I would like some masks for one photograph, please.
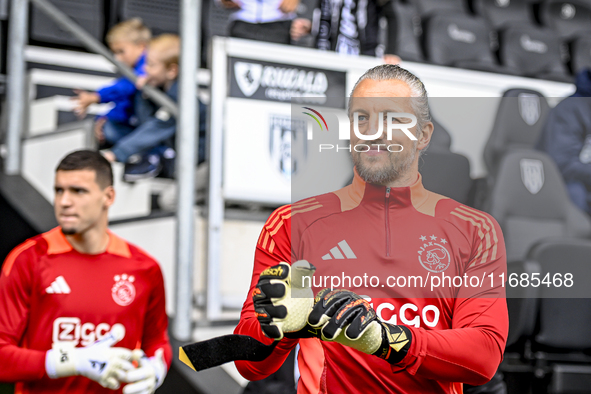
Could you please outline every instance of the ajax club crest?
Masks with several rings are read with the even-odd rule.
[[[435,235],[427,236],[421,235],[420,239],[424,243],[418,251],[418,259],[422,266],[427,270],[434,273],[439,273],[444,271],[449,267],[451,260],[450,254],[446,247],[448,243],[446,239],[436,237]]]
[[[126,306],[132,303],[135,298],[136,292],[135,287],[133,283],[135,279],[133,275],[129,275],[125,274],[119,275],[115,275],[114,278],[115,283],[112,288],[112,295],[113,299],[118,305],[122,306]]]

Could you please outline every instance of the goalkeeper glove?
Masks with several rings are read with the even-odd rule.
[[[167,367],[163,355],[163,349],[158,349],[153,357],[148,358],[142,350],[138,349],[133,351],[133,360],[138,361],[139,365],[138,369],[130,370],[120,377],[122,382],[130,383],[123,388],[123,394],[152,394],[162,384],[167,372]]]
[[[81,375],[99,383],[103,387],[115,390],[120,387],[119,378],[123,372],[134,368],[130,362],[132,355],[131,350],[123,348],[113,348],[112,346],[123,338],[124,330],[116,325],[105,337],[86,347],[76,348],[73,344],[65,343],[57,343],[46,354],[46,372],[51,379]]]
[[[265,335],[276,340],[281,340],[285,334],[293,338],[309,337],[316,333],[307,333],[307,319],[314,302],[314,296],[310,286],[315,267],[306,261],[302,260],[290,265],[284,262],[266,269],[261,273],[259,280],[253,291],[253,298],[255,313]],[[304,286],[305,278],[309,278],[308,283]]]
[[[315,304],[308,320],[312,327],[321,328],[321,339],[327,341],[333,341],[353,348],[364,353],[374,355],[387,361],[392,364],[400,362],[407,353],[412,341],[411,331],[406,327],[385,323],[378,320],[375,310],[370,306],[368,302],[350,290],[337,290],[323,289],[315,296]]]

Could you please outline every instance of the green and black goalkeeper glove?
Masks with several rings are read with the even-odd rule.
[[[376,356],[385,360],[392,364],[399,363],[406,355],[412,341],[412,335],[410,330],[403,326],[393,325],[379,321],[375,311],[366,300],[349,290],[337,290],[323,289],[315,296],[315,304],[307,320],[312,327],[321,329],[321,339],[327,341],[334,341],[362,352]]]
[[[290,265],[284,262],[264,270],[261,274],[258,282],[253,291],[253,298],[255,313],[265,335],[276,340],[280,340],[285,336],[291,338],[303,338],[315,336],[317,331],[306,324],[314,303],[314,295],[310,286],[315,267],[306,261],[302,260]]]

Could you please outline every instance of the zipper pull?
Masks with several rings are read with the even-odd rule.
[[[388,187],[386,189],[386,198],[389,198],[390,193],[390,189],[392,188]]]

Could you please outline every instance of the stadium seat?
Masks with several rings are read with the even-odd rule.
[[[466,205],[472,184],[472,180],[470,176],[470,167],[469,160],[464,156],[448,151],[431,147],[419,158],[419,170],[421,174],[425,188],[436,193],[444,195]]]
[[[419,159],[419,170],[423,179],[423,183],[428,190],[444,195],[464,204],[468,204],[468,197],[472,184],[472,180],[470,176],[470,166],[469,161],[465,156],[448,151],[434,149],[430,149]]]
[[[539,293],[538,288],[529,286],[527,287],[515,286],[517,287],[506,286],[507,303],[509,318],[509,331],[507,339],[506,348],[508,352],[522,352],[524,345],[523,340],[530,340],[534,332],[538,310],[538,299]],[[520,276],[525,273],[529,277],[536,273],[539,274],[542,270],[537,262],[528,260],[524,261],[512,261],[507,268],[507,279],[512,275]]]
[[[535,343],[542,346],[571,351],[580,351],[584,349],[591,349],[591,337],[587,328],[591,326],[591,300],[589,296],[590,290],[588,284],[582,282],[582,278],[589,278],[591,267],[589,260],[591,253],[591,242],[587,240],[575,239],[552,239],[535,246],[528,254],[528,260],[535,261],[540,265],[542,277],[549,273],[552,282],[554,274],[562,273],[560,280],[564,280],[564,273],[570,273],[574,277],[572,287],[540,285],[540,326],[535,338]],[[569,322],[569,335],[558,335],[564,329],[563,322]]]
[[[591,322],[591,303],[589,285],[575,278],[588,278],[591,267],[588,263],[591,252],[591,242],[587,240],[557,237],[544,240],[532,247],[523,263],[513,263],[508,266],[507,298],[510,326],[505,360],[513,359],[513,363],[504,363],[502,370],[511,370],[510,364],[515,365],[515,356],[512,352],[520,349],[525,350],[519,358],[526,363],[512,371],[528,372],[527,364],[538,379],[550,374],[550,393],[563,393],[588,392],[581,389],[590,382],[588,376],[591,372],[591,357],[582,351],[591,349],[591,341],[587,328]],[[563,285],[567,273],[572,274],[573,282],[567,287]],[[568,333],[565,332],[564,322],[568,322]],[[526,283],[536,284],[534,277],[541,282],[535,286]]]
[[[103,0],[52,0],[50,2],[81,26],[95,38],[102,41],[104,30],[104,4]],[[35,6],[31,7],[30,39],[39,42],[57,44],[67,46],[83,47],[81,43],[74,35],[60,27]]]
[[[486,22],[481,18],[445,13],[432,16],[424,25],[424,49],[429,61],[435,64],[488,71],[497,71],[501,68],[497,64],[491,49],[490,31],[486,26]]]
[[[487,20],[492,28],[497,29],[497,30],[510,23],[516,23],[514,22],[530,24],[533,23],[532,8],[530,3],[526,0],[475,0],[471,3],[476,14],[481,16]]]
[[[451,137],[449,133],[436,119],[432,118],[434,129],[428,149],[419,160],[419,169],[422,175],[424,183],[427,189],[447,196],[463,203],[467,202],[467,193],[472,182],[470,175],[470,167],[469,162],[464,156],[450,152],[451,144]],[[449,183],[450,178],[454,181]]]
[[[544,153],[538,151],[522,149],[515,149],[504,156],[499,166],[495,183],[490,195],[486,210],[494,216],[503,230],[509,264],[514,261],[523,261],[532,246],[546,238],[559,237],[590,238],[591,234],[591,220],[571,202],[561,175],[552,159]]]
[[[541,3],[539,12],[541,23],[551,29],[562,38],[569,38],[578,33],[591,33],[591,6],[590,2],[578,1],[547,0]]]
[[[464,204],[468,204],[469,196],[473,181],[470,176],[470,164],[468,159],[464,156],[450,151],[451,141],[451,137],[448,131],[439,123],[433,118],[434,130],[429,147],[425,153],[419,158],[419,170],[422,176],[424,186],[429,190],[446,196]]]
[[[163,33],[178,33],[180,20],[179,16],[180,8],[180,0],[120,0],[120,19],[124,20],[136,17],[140,17],[148,27],[152,29],[153,36]]]
[[[503,154],[514,148],[533,148],[537,141],[549,111],[549,106],[544,96],[537,91],[526,89],[510,89],[504,93],[497,110],[493,127],[483,152],[484,160],[490,174],[494,174]]]
[[[386,53],[399,55],[402,60],[419,62],[424,60],[420,43],[420,38],[422,34],[421,18],[415,7],[411,4],[405,4],[395,1],[391,1],[384,6],[384,14],[388,16],[388,19],[396,22],[388,25],[387,38]]]
[[[588,328],[591,324],[591,297],[589,297],[590,288],[583,278],[589,278],[591,247],[591,242],[587,240],[568,239],[547,240],[531,249],[527,259],[539,263],[541,284],[539,288],[539,328],[533,339],[532,347],[536,370],[536,376],[541,378],[548,374],[552,374],[550,386],[552,393],[561,393],[588,392],[590,380],[588,376],[591,371],[591,356],[586,351],[591,350],[591,339]],[[563,285],[567,273],[572,275],[573,281],[569,287]],[[564,330],[567,323],[568,329]]]
[[[575,75],[584,69],[591,68],[591,37],[588,35],[583,35],[578,37],[577,37],[571,42],[570,49],[570,65],[572,73]]]
[[[557,364],[552,365],[552,377],[548,388],[548,392],[557,394],[584,393],[589,391],[589,387],[591,387],[591,365]]]
[[[407,0],[407,2],[412,4],[415,6],[422,16],[428,16],[445,11],[458,12],[462,13],[466,13],[466,5],[464,0]]]
[[[561,40],[551,30],[538,28],[531,26],[514,24],[500,32],[499,39],[500,43],[499,52],[500,62],[511,71],[523,76],[537,78],[548,79],[571,83],[573,79],[568,76],[566,67],[564,63],[566,48]]]
[[[434,131],[432,135],[429,147],[429,150],[437,149],[438,150],[450,151],[451,145],[451,137],[449,133],[436,119],[432,118],[432,122],[434,126]]]

